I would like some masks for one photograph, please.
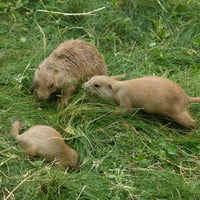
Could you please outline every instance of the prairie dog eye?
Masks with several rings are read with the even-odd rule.
[[[94,83],[95,88],[99,88],[100,86],[101,85],[95,84]]]

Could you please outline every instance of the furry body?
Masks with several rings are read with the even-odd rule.
[[[80,81],[84,81],[89,78],[95,75],[107,75],[107,69],[106,65],[102,56],[98,51],[96,47],[80,39],[70,40],[62,43],[43,61],[39,65],[35,72],[34,77],[34,81],[35,89],[37,94],[40,99],[44,100],[48,99],[51,94],[61,88],[60,102],[59,107],[62,107],[68,104],[69,97],[73,94],[77,87],[77,85]]]
[[[192,128],[196,128],[196,123],[194,119],[190,115],[188,112],[188,107],[189,103],[200,103],[200,97],[193,98],[189,97],[179,85],[172,81],[168,79],[161,77],[148,76],[124,81],[118,81],[111,77],[105,76],[95,76],[85,83],[83,87],[87,90],[96,95],[100,97],[109,99],[114,100],[121,106],[127,108],[125,109],[130,110],[133,108],[142,108],[145,112],[155,114],[163,114],[168,116],[172,118],[177,122],[187,127]]]
[[[34,157],[41,157],[47,160],[48,161],[55,161],[55,164],[61,167],[69,167],[73,168],[77,167],[78,161],[78,156],[77,152],[68,146],[64,141],[64,140],[60,134],[56,130],[51,127],[44,125],[37,125],[32,127],[20,135],[19,133],[22,128],[22,124],[18,121],[16,121],[12,124],[12,128],[11,132],[12,134],[16,139],[22,148],[24,148],[27,154]]]

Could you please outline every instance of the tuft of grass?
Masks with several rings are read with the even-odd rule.
[[[200,74],[199,70],[200,56],[199,52],[200,40],[199,14],[200,4],[197,0],[174,1],[152,0],[148,1],[140,0],[104,0],[42,1],[10,1],[6,0],[0,4],[0,64],[0,195],[0,199],[6,200],[17,199],[74,200],[87,199],[103,200],[138,199],[163,199],[198,200],[200,196],[200,182],[199,178],[200,170],[200,154],[199,129],[191,131],[180,126],[164,116],[148,115],[137,109],[131,113],[126,113],[113,102],[92,97],[80,88],[70,101],[69,105],[61,110],[56,110],[56,101],[53,97],[44,102],[38,102],[32,92],[34,72],[38,65],[60,42],[73,38],[81,38],[94,44],[104,56],[111,75],[126,74],[128,79],[149,75],[161,75],[178,82],[190,96],[200,96],[199,85]],[[74,171],[63,171],[40,159],[33,159],[29,158],[10,135],[10,125],[15,118],[24,122],[28,128],[36,124],[47,124],[57,129],[62,135],[70,146],[78,151],[80,156],[80,168]],[[57,11],[63,13],[85,13],[102,7],[106,7],[93,15],[77,16],[66,16],[42,12],[37,10]],[[193,116],[200,123],[199,104],[192,104],[190,109]]]

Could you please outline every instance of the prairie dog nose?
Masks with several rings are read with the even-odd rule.
[[[87,83],[86,81],[83,85],[82,83],[82,88],[85,89],[87,89],[89,86],[88,80]]]
[[[47,92],[37,91],[38,98],[41,100],[45,100],[48,99],[49,95],[49,93]]]

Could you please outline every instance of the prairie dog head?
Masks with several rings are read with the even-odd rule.
[[[68,149],[67,156],[67,160],[66,161],[64,160],[65,161],[65,165],[68,166],[68,165],[73,168],[76,168],[78,166],[79,158],[78,153],[73,149],[69,147]]]
[[[50,67],[46,68],[41,65],[45,65],[48,63],[42,63],[35,72],[34,79],[34,84],[35,90],[39,98],[40,99],[44,100],[48,99],[51,94],[57,90],[62,87],[63,83],[64,76],[62,72],[58,69],[55,67],[48,66]]]
[[[93,76],[90,80],[83,84],[83,88],[87,91],[91,92],[90,93],[95,95],[101,98],[108,99],[113,99],[113,85],[120,80],[124,78],[124,75],[115,76],[111,77],[102,75],[96,75],[98,76]]]

